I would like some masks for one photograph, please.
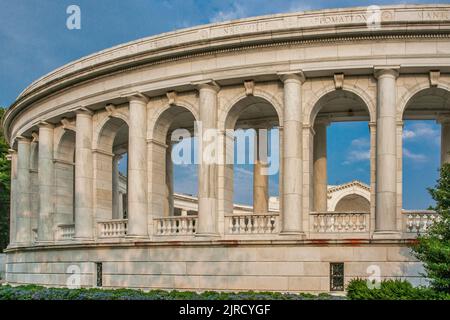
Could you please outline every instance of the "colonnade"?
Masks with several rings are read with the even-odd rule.
[[[284,175],[280,177],[282,185],[280,235],[302,235],[306,232],[303,220],[307,212],[303,212],[304,168],[303,135],[305,122],[302,100],[302,88],[305,78],[302,72],[280,73],[284,95],[282,149],[281,159]],[[396,214],[397,189],[396,102],[396,80],[399,72],[394,68],[376,69],[375,76],[378,81],[376,131],[375,237],[395,237],[398,232]],[[148,238],[148,195],[147,108],[148,98],[140,93],[129,97],[128,188],[128,238]],[[86,108],[79,108],[76,113],[75,178],[74,202],[75,218],[75,239],[79,241],[93,241],[94,207],[93,184],[94,171],[93,158],[93,112]],[[31,234],[30,159],[30,139],[20,135],[17,140],[17,151],[11,150],[12,167],[11,244],[26,245],[32,242]],[[38,242],[53,242],[54,186],[53,148],[54,126],[48,122],[41,122],[39,126],[39,152],[38,169],[39,185]],[[210,137],[203,135],[199,140],[200,161],[198,171],[198,224],[196,230],[196,236],[209,237],[219,236],[218,221],[218,164],[207,159],[208,152],[207,147]],[[314,133],[313,172],[314,188],[311,193],[313,197],[313,211],[326,211],[327,187],[326,162],[326,122],[317,121],[312,129]],[[207,81],[195,85],[199,93],[199,117],[204,130],[216,129],[218,120],[217,110],[219,86],[215,82]],[[268,187],[268,177],[260,174],[265,160],[257,157],[254,174],[254,213],[267,213]],[[450,123],[445,120],[442,124],[442,162],[450,161]],[[173,177],[169,175],[167,183],[170,194],[173,190]],[[115,203],[112,210],[118,211],[119,204]],[[117,212],[112,217],[119,217]]]

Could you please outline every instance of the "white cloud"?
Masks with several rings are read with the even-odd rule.
[[[347,165],[357,162],[366,161],[370,159],[370,150],[353,150],[348,153],[347,158],[347,159],[342,163]]]
[[[403,153],[404,157],[412,160],[418,162],[423,162],[427,161],[427,157],[423,154],[416,153],[412,152],[408,149],[407,148],[403,148]]]
[[[440,137],[440,132],[429,123],[425,123],[419,122],[420,123],[415,123],[409,126],[409,129],[405,129],[403,133],[403,139],[406,140],[418,139],[427,138],[436,138]]]
[[[247,16],[247,9],[243,6],[242,5],[234,2],[231,9],[227,11],[220,11],[216,13],[212,18],[211,16],[210,22],[220,22],[238,19],[242,18]]]
[[[370,159],[370,143],[369,139],[361,137],[356,139],[352,140],[350,144],[350,150],[347,155],[346,159],[343,163],[344,165],[348,165],[353,163],[358,162],[366,161]]]
[[[357,148],[361,148],[370,147],[370,143],[369,139],[365,138],[358,138],[351,141],[351,147]]]

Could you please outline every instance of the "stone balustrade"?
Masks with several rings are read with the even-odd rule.
[[[279,232],[279,214],[254,214],[241,214],[225,215],[225,230],[227,234],[271,234]]]
[[[154,224],[155,228],[153,233],[158,236],[165,236],[188,235],[192,235],[196,233],[196,231],[198,220],[198,216],[174,216],[170,217],[163,217],[154,219]]]
[[[319,233],[343,233],[347,232],[351,233],[358,232],[365,232],[369,231],[369,212],[312,212],[313,231]]]
[[[98,230],[98,234],[97,234],[99,238],[114,238],[123,237],[127,235],[128,227],[128,220],[126,219],[114,219],[112,220],[99,221],[97,222]]]
[[[59,224],[58,227],[57,231],[56,240],[61,241],[73,240],[75,233],[75,225],[73,224]]]
[[[423,233],[427,231],[427,230],[436,219],[438,219],[438,215],[435,211],[429,210],[405,210],[401,213],[403,213],[404,227],[405,227],[404,232],[411,233]]]

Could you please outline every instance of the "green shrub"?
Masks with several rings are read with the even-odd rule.
[[[301,300],[324,299],[345,299],[345,297],[336,297],[323,293],[319,295],[307,294],[302,293],[298,294],[281,293],[273,292],[255,292],[251,291],[243,292],[222,292],[208,291],[200,293],[189,291],[174,291],[154,290],[147,292],[141,290],[127,289],[102,289],[96,288],[84,289],[50,288],[46,288],[41,286],[31,285],[13,287],[8,285],[0,286],[0,300]]]
[[[427,287],[413,287],[408,281],[400,280],[385,280],[380,283],[379,287],[375,288],[369,288],[366,280],[360,279],[355,279],[350,281],[347,287],[347,297],[352,300],[450,300],[450,295],[445,293],[439,292]]]
[[[429,191],[436,204],[433,208],[439,216],[439,219],[430,226],[425,234],[419,236],[416,244],[412,247],[415,257],[422,261],[425,269],[427,278],[430,279],[430,283],[433,288],[438,291],[450,294],[450,164],[443,164],[440,172],[440,176],[438,180],[435,188],[429,189]]]

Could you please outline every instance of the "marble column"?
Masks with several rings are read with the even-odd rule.
[[[450,117],[445,117],[447,118],[440,119],[441,127],[441,166],[445,163],[450,163]]]
[[[313,159],[313,175],[314,179],[313,186],[314,187],[313,194],[314,211],[319,212],[327,212],[327,129],[328,123],[323,121],[317,120],[314,126],[315,136],[314,134]]]
[[[129,97],[129,112],[130,116],[129,133],[128,172],[128,237],[148,238],[148,217],[147,192],[148,188],[147,181],[147,107],[148,99],[143,95],[140,94]]]
[[[119,167],[119,162],[122,157],[121,155],[115,155],[113,156],[112,165],[112,218],[115,219],[121,219],[123,215],[123,214],[120,207],[120,175],[118,165]]]
[[[269,199],[268,184],[268,175],[266,174],[267,168],[267,135],[260,135],[261,132],[258,128],[255,133],[254,159],[253,182],[253,210],[255,214],[268,214],[268,203]],[[261,150],[261,148],[265,148],[265,150]]]
[[[93,203],[93,160],[92,143],[93,131],[92,112],[87,109],[83,108],[76,111],[76,140],[75,163],[75,224],[75,239],[83,241],[88,241],[93,239],[94,224]]]
[[[376,197],[375,220],[375,230],[374,237],[387,238],[397,235],[396,216],[397,187],[396,182],[397,171],[396,162],[397,160],[396,149],[396,79],[398,76],[398,70],[388,68],[386,69],[380,69],[375,72],[375,75],[378,80],[377,91],[377,114],[376,137]]]
[[[199,141],[199,156],[198,179],[198,196],[199,200],[198,207],[198,223],[196,236],[217,236],[218,232],[217,191],[218,168],[215,159],[211,159],[211,150],[218,147],[211,144],[215,142],[217,115],[217,94],[219,89],[217,85],[211,82],[198,85],[199,93],[199,99],[200,121],[201,127]]]
[[[17,178],[17,197],[16,230],[10,231],[16,233],[16,244],[21,245],[28,245],[32,242],[31,231],[31,193],[30,164],[30,139],[23,137],[17,137],[18,151]]]
[[[54,126],[48,123],[44,122],[39,125],[39,137],[38,170],[39,192],[39,205],[38,228],[38,242],[49,242],[54,240],[53,220],[54,208],[54,177],[53,154],[53,142]]]
[[[17,153],[14,149],[10,149],[9,152],[8,158],[11,162],[11,176],[10,199],[10,246],[14,245],[16,241],[16,231],[17,209],[17,195],[18,197],[17,188]]]
[[[281,234],[290,235],[294,235],[303,234],[302,217],[302,191],[303,185],[302,128],[303,127],[301,95],[302,85],[305,79],[302,73],[293,73],[281,75],[281,79],[284,84],[284,113],[282,151],[283,170],[284,174],[281,178],[283,186],[281,224],[282,222]]]
[[[119,195],[118,200],[118,209],[119,219],[123,219],[124,217],[124,211],[123,198],[123,194],[124,193],[120,192],[117,194]]]
[[[172,143],[170,139],[167,139],[166,157],[165,174],[166,181],[167,203],[168,210],[167,215],[169,216],[173,216],[174,214],[174,202],[173,195],[174,191],[173,182],[173,173],[172,150]],[[170,133],[168,136],[171,137]]]

